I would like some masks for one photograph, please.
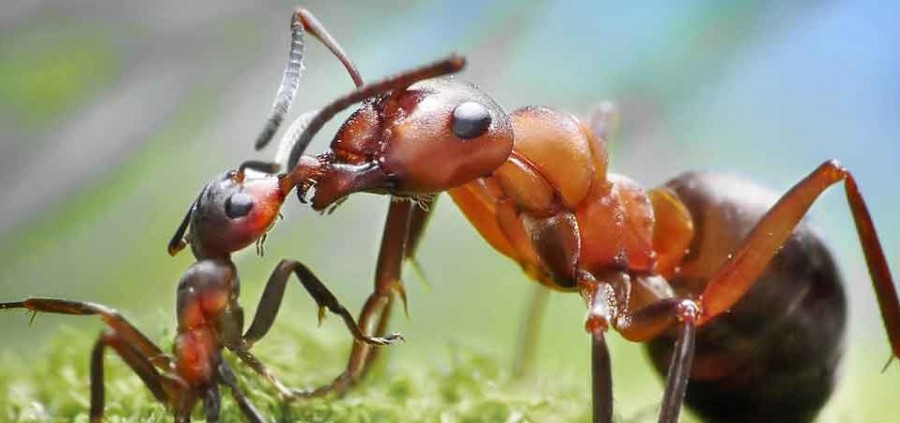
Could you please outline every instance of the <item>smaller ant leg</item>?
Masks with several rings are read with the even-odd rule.
[[[243,337],[244,343],[244,348],[248,348],[268,333],[272,325],[282,302],[288,278],[293,273],[297,276],[303,286],[319,306],[319,320],[324,319],[324,310],[327,309],[333,313],[339,315],[356,340],[360,342],[372,345],[387,345],[403,339],[400,334],[391,334],[385,337],[369,337],[362,333],[350,313],[315,275],[311,270],[301,263],[293,260],[282,260],[270,276],[263,293],[253,321]]]
[[[36,313],[41,312],[72,315],[99,315],[102,319],[119,337],[123,339],[133,348],[157,367],[165,371],[173,370],[174,366],[169,356],[165,353],[142,333],[115,310],[111,308],[98,304],[59,299],[45,298],[29,298],[23,301],[16,302],[0,303],[0,309],[23,308]]]
[[[158,401],[164,404],[168,404],[173,396],[178,396],[183,390],[186,385],[178,379],[162,377],[151,361],[132,346],[129,341],[113,330],[106,330],[98,337],[91,354],[90,377],[90,418],[92,423],[98,423],[102,421],[105,399],[103,353],[106,347],[111,347],[140,378]]]
[[[533,284],[531,298],[526,309],[525,315],[525,322],[521,331],[518,343],[519,347],[514,361],[513,374],[515,378],[524,378],[533,374],[537,351],[537,347],[539,343],[542,322],[546,311],[550,292],[547,288],[539,284]]]
[[[249,351],[245,349],[235,349],[230,350],[236,355],[247,365],[254,371],[268,380],[276,389],[283,398],[288,399],[307,396],[305,391],[290,388],[281,382],[275,374],[267,367],[254,355]]]
[[[164,404],[172,404],[175,399],[180,398],[187,388],[187,384],[177,376],[167,373],[175,367],[171,359],[116,311],[98,304],[57,299],[41,298],[31,298],[17,302],[0,303],[0,309],[23,308],[35,312],[75,315],[100,315],[109,327],[98,338],[91,353],[90,380],[91,397],[90,402],[90,418],[92,423],[98,423],[103,419],[105,398],[103,356],[105,348],[111,347],[141,379],[157,400]]]
[[[611,363],[610,354],[605,339],[605,333],[591,334],[592,374],[592,399],[593,423],[611,423],[613,420],[613,404],[611,368]]]
[[[212,384],[204,393],[203,400],[205,415],[207,423],[218,423],[221,407],[221,397],[217,384]]]
[[[250,423],[265,423],[265,420],[261,413],[250,402],[238,384],[237,379],[233,371],[225,361],[220,361],[218,368],[218,372],[221,380],[230,390],[233,397],[237,403],[241,411],[247,418]]]

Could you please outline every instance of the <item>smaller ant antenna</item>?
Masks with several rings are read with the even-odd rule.
[[[303,62],[305,50],[304,33],[308,32],[318,39],[344,66],[356,86],[362,86],[364,82],[358,70],[349,58],[340,45],[311,12],[303,8],[297,8],[292,16],[291,21],[291,44],[288,61],[270,114],[261,133],[255,143],[255,149],[260,150],[266,146],[274,136],[291,106],[296,94],[304,67]]]

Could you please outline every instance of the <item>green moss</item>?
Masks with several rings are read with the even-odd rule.
[[[368,423],[437,421],[449,423],[556,421],[584,420],[587,395],[566,391],[564,383],[560,391],[536,393],[517,386],[493,355],[453,346],[443,356],[428,362],[405,363],[390,369],[377,367],[371,377],[344,399],[318,399],[283,405],[266,382],[235,361],[233,365],[255,405],[269,417],[282,421]],[[6,354],[0,361],[5,370],[0,377],[0,404],[4,404],[0,421],[20,422],[86,421],[89,404],[88,363],[93,336],[68,329],[63,332],[45,349],[28,357]],[[344,356],[333,352],[342,350],[342,340],[327,334],[295,332],[266,340],[259,352],[291,384],[329,380],[329,372],[340,367]],[[168,419],[165,408],[156,402],[134,374],[109,351],[106,357],[107,422],[159,421]],[[240,413],[224,390],[222,421],[238,421]],[[195,418],[203,417],[199,406]]]

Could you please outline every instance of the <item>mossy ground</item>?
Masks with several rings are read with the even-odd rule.
[[[362,385],[343,399],[328,398],[299,402],[284,406],[269,385],[239,363],[233,365],[256,406],[273,421],[331,422],[365,423],[372,422],[506,422],[587,421],[589,414],[587,393],[577,391],[577,385],[565,382],[536,390],[512,380],[502,364],[490,354],[459,347],[446,347],[434,361],[412,363],[382,362]],[[88,359],[92,342],[80,331],[64,330],[45,349],[26,355],[7,353],[0,360],[3,370],[0,376],[0,404],[4,404],[0,420],[11,422],[52,422],[63,421],[86,422],[89,404]],[[344,356],[333,352],[343,348],[341,341],[326,334],[296,332],[272,337],[259,345],[258,351],[286,382],[301,386],[327,380],[340,365]],[[111,352],[106,355],[106,422],[166,421],[170,418],[163,406],[155,402],[140,380]],[[230,398],[224,396],[222,421],[240,421],[239,412]],[[199,406],[194,418],[202,419]]]

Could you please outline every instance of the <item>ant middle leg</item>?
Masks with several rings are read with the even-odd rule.
[[[401,272],[408,245],[416,245],[419,236],[410,230],[411,226],[417,227],[417,233],[423,230],[426,219],[421,219],[421,224],[413,225],[415,209],[424,210],[414,206],[410,201],[391,201],[388,212],[379,253],[376,269],[375,287],[365,303],[358,319],[360,331],[367,334],[378,334],[387,329],[394,300],[392,295],[396,292],[406,305],[406,297],[401,278]],[[375,357],[375,351],[368,345],[355,343],[352,349],[345,370],[330,383],[314,390],[312,395],[318,396],[330,393],[345,394],[348,389],[366,373]]]
[[[592,374],[594,423],[608,423],[612,421],[612,386],[609,362],[609,353],[603,340],[610,325],[626,339],[636,342],[643,342],[654,338],[673,326],[678,326],[677,341],[670,362],[658,422],[663,423],[677,423],[689,380],[694,353],[699,306],[692,300],[687,299],[658,297],[633,310],[628,298],[634,290],[641,289],[645,294],[653,292],[647,289],[654,282],[641,277],[633,278],[623,273],[613,275],[619,282],[612,285],[609,281],[599,281],[588,275],[580,281],[582,293],[588,300],[589,309],[586,327],[594,339],[592,351]],[[626,287],[628,292],[616,292],[613,286]]]

